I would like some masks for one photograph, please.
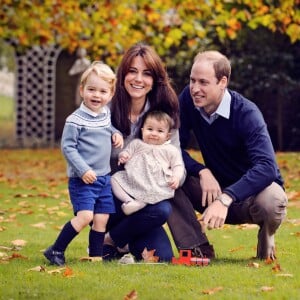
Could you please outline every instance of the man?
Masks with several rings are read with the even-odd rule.
[[[192,249],[195,256],[215,257],[213,246],[209,243],[196,217],[195,209],[202,213],[201,221],[202,227],[211,229],[222,227],[224,223],[231,224],[253,223],[259,225],[257,252],[257,259],[275,259],[275,248],[274,235],[286,215],[287,198],[283,188],[283,181],[276,162],[273,147],[262,115],[257,106],[238,93],[227,89],[231,72],[230,62],[225,56],[216,51],[207,51],[198,54],[195,58],[191,71],[189,84],[180,95],[180,111],[181,117],[180,140],[187,173],[187,178],[182,188],[178,189],[172,202],[172,213],[168,221],[176,246],[180,249]],[[191,130],[194,134],[203,157],[205,165],[194,160],[185,150],[188,146]]]

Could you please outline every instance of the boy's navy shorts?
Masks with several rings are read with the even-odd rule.
[[[96,181],[92,184],[85,184],[81,178],[77,177],[73,177],[69,178],[69,183],[68,185],[71,202],[73,206],[74,214],[76,215],[78,211],[87,210],[92,211],[96,214],[102,213],[107,214],[115,213],[115,207],[113,198],[112,193],[110,179],[111,175],[106,175],[104,176],[98,176]]]

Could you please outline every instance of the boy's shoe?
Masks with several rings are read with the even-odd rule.
[[[51,246],[45,250],[43,254],[49,260],[51,264],[56,264],[54,265],[60,266],[65,265],[65,259],[64,252],[58,251],[53,250],[53,246]]]

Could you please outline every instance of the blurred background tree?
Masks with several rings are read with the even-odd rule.
[[[218,49],[230,57],[233,65],[233,73],[230,87],[235,88],[255,102],[262,110],[267,122],[274,145],[277,150],[300,150],[300,103],[299,99],[300,24],[299,0],[157,0],[152,2],[144,0],[102,0],[98,1],[82,0],[43,0],[0,0],[1,7],[0,16],[0,38],[12,45],[18,53],[36,45],[58,45],[73,54],[78,48],[86,49],[90,60],[101,59],[116,69],[124,51],[136,42],[143,41],[153,46],[162,57],[166,64],[170,76],[178,93],[189,80],[189,73],[193,57],[198,51],[206,49]],[[0,48],[0,56],[6,51],[3,42]],[[11,62],[8,68],[13,68]]]

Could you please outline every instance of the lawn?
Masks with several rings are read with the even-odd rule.
[[[66,251],[67,269],[48,265],[41,252],[53,242],[61,227],[72,215],[68,197],[65,165],[59,149],[44,149],[42,150],[0,150],[0,299],[87,299],[91,300],[108,299],[192,299],[299,299],[300,291],[300,181],[300,153],[277,153],[277,159],[286,181],[287,191],[290,199],[287,217],[276,235],[277,249],[277,261],[270,263],[266,261],[259,261],[252,258],[255,254],[257,228],[246,224],[242,226],[225,226],[221,229],[208,231],[208,235],[216,250],[217,258],[208,267],[189,267],[164,264],[144,264],[122,265],[116,263],[83,262],[78,259],[86,255],[88,230],[84,230],[73,242]],[[194,151],[195,156],[200,155]]]
[[[14,104],[14,100],[11,98],[6,96],[0,95],[0,129],[1,127],[0,134],[0,147],[5,146],[7,146],[13,144],[15,136],[15,119]]]

